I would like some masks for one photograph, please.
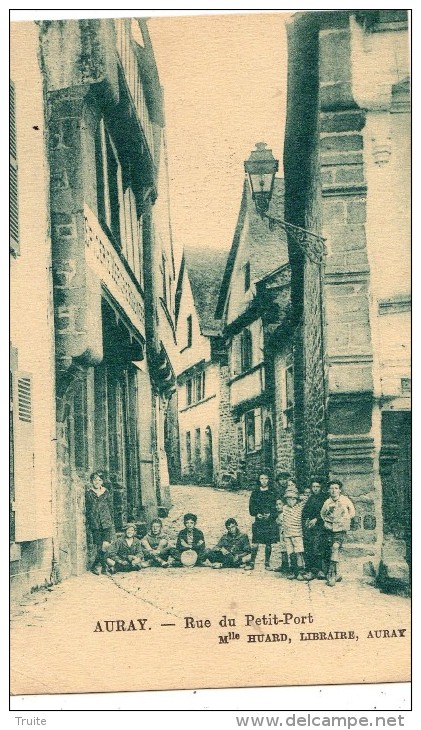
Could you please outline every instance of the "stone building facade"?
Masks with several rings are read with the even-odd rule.
[[[321,233],[325,236],[327,253],[323,267],[305,275],[306,287],[302,293],[303,320],[305,382],[316,398],[313,417],[306,416],[307,443],[318,444],[323,437],[323,404],[327,404],[328,462],[330,476],[341,478],[358,511],[349,539],[348,552],[365,564],[366,570],[382,571],[389,579],[407,579],[408,571],[404,559],[409,513],[410,314],[409,123],[408,43],[406,10],[306,13],[295,17],[289,25],[288,109],[285,147],[286,217],[289,222]],[[317,382],[310,382],[324,342],[325,389],[322,393],[322,370],[318,369]],[[314,303],[322,297],[322,306],[317,314]]]
[[[190,249],[184,251],[181,263],[176,293],[177,337],[179,352],[177,360],[177,392],[180,453],[180,467],[179,480],[189,483],[216,484],[221,483],[220,452],[224,447],[219,438],[222,372],[223,362],[216,346],[220,332],[220,323],[215,320],[213,315],[226,257],[225,252],[211,249]]]
[[[221,393],[220,441],[224,444],[224,452],[221,456],[221,470],[235,480],[238,486],[253,488],[261,471],[267,471],[273,480],[279,470],[295,474],[294,435],[294,395],[291,389],[293,374],[290,367],[292,354],[292,323],[290,319],[290,273],[286,235],[282,232],[270,230],[256,211],[248,181],[245,181],[239,216],[220,291],[215,317],[222,321],[222,335],[228,358],[228,366],[224,371],[225,380]],[[283,217],[283,181],[276,178],[270,211],[273,216]],[[287,405],[287,387],[291,401]]]
[[[42,290],[44,312],[53,306],[54,320],[48,320],[54,335],[54,347],[49,349],[50,364],[56,362],[50,381],[55,385],[56,432],[54,437],[56,470],[54,496],[55,551],[53,560],[58,578],[85,571],[90,555],[84,517],[84,495],[91,471],[101,469],[113,495],[115,524],[117,531],[129,520],[143,525],[153,516],[166,513],[170,507],[167,422],[174,408],[175,376],[172,364],[176,351],[175,328],[175,274],[169,214],[163,97],[146,22],[129,19],[115,20],[94,20],[44,21],[34,25],[42,82],[42,126],[36,126],[47,145],[43,170],[49,170],[46,192],[48,244],[53,281],[49,296]],[[14,52],[19,56],[25,44],[24,35],[14,43]]]

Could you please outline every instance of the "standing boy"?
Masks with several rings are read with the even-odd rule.
[[[323,519],[328,552],[330,560],[327,577],[327,585],[332,587],[342,579],[338,571],[339,555],[347,533],[350,528],[351,520],[355,515],[355,509],[353,503],[346,495],[342,494],[343,483],[339,480],[334,480],[328,483],[329,497],[324,503],[321,510],[321,518]]]
[[[91,569],[94,574],[100,575],[101,571],[106,572],[105,554],[111,545],[114,535],[114,528],[112,494],[105,488],[102,472],[93,472],[90,478],[90,485],[85,494],[86,523],[92,535],[93,542],[96,548],[96,554]]]
[[[287,578],[292,579],[296,578],[301,581],[306,579],[305,570],[304,551],[302,527],[302,513],[306,502],[303,500],[299,501],[299,494],[295,484],[290,482],[284,494],[284,499],[286,503],[283,508],[283,530],[285,545],[290,564],[290,572]]]

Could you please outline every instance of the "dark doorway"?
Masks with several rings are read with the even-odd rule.
[[[204,471],[204,479],[206,484],[212,484],[214,475],[213,474],[213,455],[212,432],[210,426],[207,426],[205,430],[205,448]]]
[[[411,542],[411,495],[411,415],[409,411],[394,412],[390,411],[382,413],[382,442],[380,462],[380,471],[382,483],[382,500],[385,538],[389,544],[391,540],[405,544],[407,563],[411,562],[410,548]]]
[[[127,521],[138,521],[142,516],[142,508],[139,455],[139,440],[141,435],[138,431],[137,411],[138,403],[136,368],[131,361],[141,358],[136,350],[137,345],[124,325],[104,299],[102,303],[103,315],[104,356],[101,364],[94,368],[94,420],[95,468],[105,471],[108,485],[113,495],[115,528],[120,531]]]

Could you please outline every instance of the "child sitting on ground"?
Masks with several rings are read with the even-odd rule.
[[[205,539],[202,531],[196,527],[197,519],[197,515],[190,513],[185,514],[183,519],[185,527],[178,534],[175,552],[174,556],[176,561],[177,565],[182,563],[181,557],[182,553],[188,550],[194,551],[197,555],[196,565],[199,565],[203,562],[205,550]]]
[[[130,523],[125,526],[124,535],[117,540],[114,548],[110,552],[106,558],[107,568],[107,572],[112,573],[119,571],[125,572],[135,570],[139,570],[143,567],[148,567],[144,560],[144,556],[140,540],[136,536],[136,525]]]
[[[238,568],[242,567],[246,568],[250,565],[251,555],[251,548],[248,536],[239,530],[237,521],[233,518],[228,518],[225,523],[226,532],[220,539],[215,547],[205,553],[206,560],[211,564],[213,568]]]
[[[163,528],[162,521],[157,518],[151,521],[149,531],[141,541],[141,546],[144,553],[146,567],[150,566],[167,568],[170,564],[171,549],[168,538],[163,532]]]

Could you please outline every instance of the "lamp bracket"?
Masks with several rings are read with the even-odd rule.
[[[268,219],[269,229],[273,230],[278,226],[290,234],[306,257],[314,263],[321,265],[326,254],[325,241],[326,239],[318,234],[269,215],[263,212],[262,218]]]

